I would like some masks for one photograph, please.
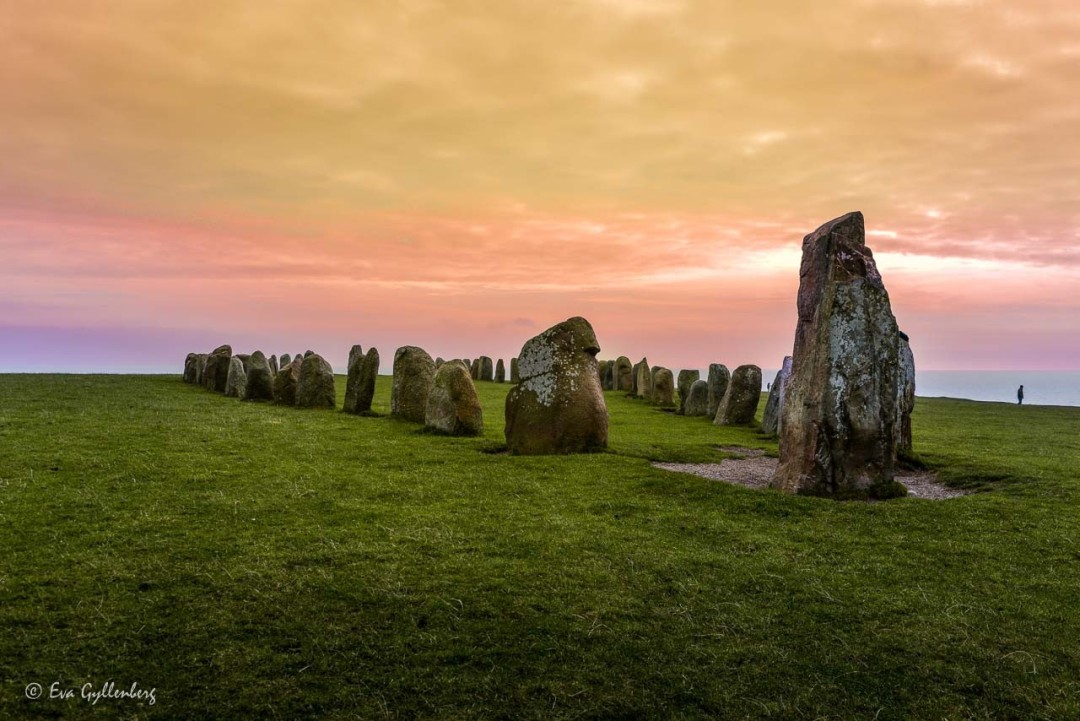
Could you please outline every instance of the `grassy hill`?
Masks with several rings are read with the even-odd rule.
[[[777,449],[750,429],[716,429],[705,419],[676,417],[612,393],[606,395],[611,416],[610,453],[588,456],[519,458],[501,454],[503,385],[478,383],[488,429],[481,439],[449,439],[385,417],[366,418],[240,402],[161,376],[3,376],[0,384],[0,718],[110,717],[153,718],[687,718],[1080,719],[1080,410],[920,398],[914,417],[915,449],[946,481],[981,491],[953,500],[844,503],[755,491],[652,468],[647,460],[719,461],[721,444]],[[81,685],[156,688],[156,704],[105,698],[94,706],[79,697]],[[390,379],[381,377],[373,410],[388,411]],[[48,699],[51,683],[75,690],[75,699]],[[40,682],[46,698],[28,701],[24,688]]]

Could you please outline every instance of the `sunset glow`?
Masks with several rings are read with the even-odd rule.
[[[350,345],[378,346],[387,369],[395,347],[411,343],[448,357],[511,357],[535,333],[574,314],[591,320],[607,358],[623,354],[676,368],[748,363],[774,369],[792,346],[801,237],[832,217],[860,209],[897,317],[923,369],[1080,369],[1080,9],[1074,1],[848,0],[820,4],[655,0],[568,0],[564,2],[85,2],[9,3],[0,30],[0,320],[1,370],[179,370],[184,354],[223,344],[275,353],[318,350],[340,371]]]

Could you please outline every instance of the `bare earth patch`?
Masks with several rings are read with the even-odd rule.
[[[718,463],[669,463],[653,462],[654,467],[676,472],[688,473],[712,480],[716,480],[756,489],[766,488],[778,465],[778,459],[764,456],[762,451],[735,447],[723,447],[722,451],[742,454],[747,457],[735,459],[726,459]],[[935,473],[925,472],[900,472],[895,479],[906,486],[911,497],[933,500],[940,500],[967,495],[967,491],[951,488],[938,482]]]

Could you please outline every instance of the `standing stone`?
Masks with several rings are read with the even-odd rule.
[[[192,384],[196,382],[198,361],[198,356],[194,353],[188,353],[185,359],[183,375],[183,381],[186,383]]]
[[[445,362],[445,360],[441,357],[437,357],[435,358],[435,362],[436,370],[438,370]]]
[[[684,408],[684,415],[690,417],[706,416],[707,411],[708,389],[708,384],[706,380],[699,379],[694,381],[691,385]]]
[[[614,381],[615,377],[615,361],[610,360],[605,362],[602,390],[615,390],[615,385]]]
[[[686,403],[688,399],[691,386],[700,378],[700,373],[696,370],[680,370],[678,375],[677,386],[679,398],[679,406],[676,413],[681,415],[685,413]]]
[[[753,423],[756,410],[760,400],[762,385],[761,369],[755,365],[743,365],[736,368],[732,375],[724,397],[721,402],[714,420],[714,425],[744,425]]]
[[[613,390],[621,391],[629,393],[633,390],[633,367],[631,361],[625,356],[621,356],[616,359],[615,364],[613,382]]]
[[[301,365],[299,379],[296,394],[296,406],[306,408],[328,408],[332,409],[336,407],[336,394],[334,376],[331,365],[319,354],[313,353],[304,357]]]
[[[287,352],[280,357],[278,371],[276,372],[280,372],[280,369],[285,367],[291,362],[292,358]]]
[[[574,317],[552,327],[527,341],[522,348],[520,355],[521,383],[513,387],[507,395],[505,407],[505,436],[510,453],[524,455],[599,451],[607,446],[608,416],[598,377],[596,355],[599,351],[599,345],[592,327],[585,318]]]
[[[652,377],[647,358],[643,358],[635,367],[634,371],[635,379],[635,395],[640,398],[650,399],[652,392]]]
[[[675,406],[674,397],[674,378],[672,372],[666,368],[657,365],[652,373],[652,391],[651,402],[662,407],[671,407]]]
[[[250,363],[251,354],[237,354],[233,356],[241,360],[245,374],[249,371]]]
[[[428,398],[433,384],[435,373],[434,360],[422,349],[411,345],[397,349],[393,364],[393,380],[390,411],[392,416],[418,423],[424,423]]]
[[[721,402],[726,392],[730,379],[730,373],[726,366],[722,364],[710,364],[708,371],[708,397],[707,414],[710,418],[714,418]]]
[[[357,404],[360,386],[361,367],[365,357],[362,353],[354,352],[361,346],[353,346],[353,350],[349,353],[349,363],[347,371],[346,389],[342,408],[343,412],[355,414],[357,412]]]
[[[786,356],[770,387],[768,398],[763,412],[762,429],[763,433],[770,435],[777,435],[779,428],[780,411],[782,407],[784,395],[784,387],[790,375],[792,364],[792,356]]]
[[[229,363],[225,392],[226,397],[242,398],[246,385],[246,376],[243,363],[239,356],[231,356]]]
[[[309,349],[304,352],[303,357],[306,358],[316,354],[313,351]]]
[[[292,406],[296,405],[296,398],[303,356],[297,356],[286,365],[279,369],[279,373],[274,377],[273,390],[274,402],[279,404]]]
[[[278,360],[276,356],[272,354],[268,360],[268,365],[272,375],[276,375],[279,368],[278,364]]]
[[[897,327],[888,296],[870,249],[866,247],[863,214],[854,212],[828,222],[804,238],[797,307],[798,314],[791,375],[785,393],[780,431],[780,461],[770,486],[789,492],[843,498],[883,498],[906,494],[906,489],[894,479],[897,445],[898,399],[901,373]]]
[[[361,414],[370,413],[375,392],[376,382],[379,373],[380,363],[380,356],[377,350],[372,346],[365,355],[360,368],[360,378],[356,401],[356,413]]]
[[[206,367],[208,362],[209,354],[203,353],[196,356],[196,377],[195,384],[201,386],[205,386],[205,377]]]
[[[460,361],[452,361],[442,365],[435,374],[433,384],[427,399],[424,422],[426,428],[445,434],[459,436],[479,436],[483,430],[483,414],[474,384],[464,363]]]
[[[495,376],[494,380],[498,383],[505,383],[505,366],[504,361],[500,358],[497,362],[495,368]]]
[[[479,380],[480,376],[481,364],[481,358],[476,358],[478,359],[473,360],[470,366],[470,376],[473,381]]]
[[[273,386],[274,380],[271,364],[262,352],[257,350],[251,356],[246,378],[245,390],[241,397],[247,400],[274,400]]]
[[[515,357],[510,360],[510,382],[515,385],[520,383],[520,375],[518,362],[518,358]]]
[[[221,393],[225,392],[232,353],[231,345],[221,345],[208,355],[204,377],[204,384],[209,390]]]
[[[606,381],[607,367],[610,361],[602,360],[598,360],[597,365],[597,371],[600,384],[602,390],[607,390]]]
[[[493,379],[493,363],[491,358],[486,356],[481,356],[480,361],[480,370],[479,379],[485,381],[491,382]]]
[[[915,403],[915,364],[908,337],[904,332],[898,332],[898,359],[899,367],[898,390],[898,411],[899,415],[897,449],[909,453],[913,451],[911,421],[911,416]]]
[[[354,363],[363,357],[364,353],[361,344],[355,344],[350,349],[347,362],[346,369],[352,368]]]

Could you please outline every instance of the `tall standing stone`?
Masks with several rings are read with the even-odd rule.
[[[261,351],[257,350],[251,354],[248,370],[246,374],[245,389],[241,397],[247,400],[274,400],[273,387],[274,375],[270,363]]]
[[[727,367],[722,364],[710,364],[708,371],[708,397],[707,414],[710,418],[714,418],[721,402],[726,392],[730,379],[730,373]]]
[[[194,353],[187,353],[184,364],[183,379],[185,383],[195,384],[198,372],[198,356]]]
[[[208,355],[204,377],[204,384],[209,390],[221,393],[225,392],[232,353],[231,345],[221,345]]]
[[[360,361],[364,354],[361,344],[355,344],[350,349],[347,361],[346,369],[353,367],[354,362]]]
[[[887,293],[869,248],[865,244],[864,219],[857,211],[828,222],[804,238],[792,372],[785,394],[780,431],[780,462],[770,485],[789,492],[836,497],[880,498],[906,494],[906,489],[894,479],[896,456],[900,370],[898,332]]]
[[[520,383],[520,376],[518,358],[516,357],[510,359],[510,382],[515,385]]]
[[[195,384],[201,386],[205,386],[206,367],[208,363],[209,354],[205,353],[197,354],[196,361],[196,377]]]
[[[633,386],[633,367],[631,361],[625,356],[619,356],[615,362],[613,381],[613,390],[625,392],[632,392]]]
[[[908,337],[904,332],[898,332],[898,358],[899,366],[897,410],[899,415],[898,428],[899,434],[897,444],[898,451],[913,452],[911,421],[911,417],[915,404],[915,364]]]
[[[354,345],[349,355],[349,363],[347,371],[346,389],[343,404],[343,411],[352,414],[358,413],[358,400],[361,382],[361,369],[365,356],[360,349],[360,345]]]
[[[708,384],[706,380],[699,379],[694,381],[691,385],[683,411],[684,415],[690,417],[694,417],[705,416],[707,411]]]
[[[470,376],[472,380],[476,381],[480,379],[480,374],[481,370],[482,362],[481,358],[476,358],[470,365]]]
[[[603,379],[602,384],[602,390],[615,390],[615,371],[616,361],[610,360],[605,362]]]
[[[696,370],[680,370],[677,379],[677,387],[679,398],[679,406],[676,414],[685,414],[685,407],[688,399],[691,386],[700,378],[700,373]]]
[[[279,369],[279,373],[274,377],[273,390],[274,402],[279,404],[292,406],[296,405],[296,395],[300,377],[300,373],[303,357],[300,355],[293,358],[290,363]]]
[[[334,375],[331,365],[319,354],[313,353],[304,357],[301,365],[299,379],[296,394],[296,406],[306,408],[327,408],[332,409],[336,407],[336,393]]]
[[[242,398],[246,385],[246,375],[243,362],[239,356],[232,356],[229,361],[228,371],[225,391],[224,392],[226,397]]]
[[[424,423],[427,401],[433,384],[435,373],[434,362],[429,354],[419,347],[406,346],[397,349],[393,364],[393,380],[390,411],[392,416],[418,423]]]
[[[290,363],[292,359],[289,353],[285,353],[280,357],[278,369],[275,373],[280,372],[280,369],[286,366]]]
[[[505,383],[505,366],[504,361],[500,358],[497,362],[495,368],[495,376],[494,380],[498,383]]]
[[[792,365],[792,356],[786,356],[770,387],[767,402],[763,412],[762,427],[763,433],[770,435],[778,435],[780,414],[784,398],[785,386],[790,376]]]
[[[486,356],[481,356],[480,361],[479,379],[485,381],[492,382],[494,373],[493,368],[493,363],[491,358]]]
[[[657,365],[652,373],[652,391],[651,402],[662,407],[671,407],[675,406],[674,398],[675,388],[674,377],[671,370]]]
[[[584,318],[574,317],[552,327],[526,342],[521,350],[519,366],[522,382],[512,388],[506,398],[505,413],[505,435],[509,451],[514,454],[543,454],[587,452],[601,450],[607,446],[608,416],[598,377],[596,355],[599,351],[599,345],[592,327]]]
[[[755,365],[741,365],[733,372],[724,397],[721,402],[714,420],[714,425],[744,425],[753,423],[757,407],[759,403],[762,389],[762,380],[761,369]]]
[[[279,368],[278,364],[278,360],[276,356],[272,354],[268,360],[268,366],[270,370],[272,375],[276,375]]]
[[[440,366],[435,374],[433,384],[427,399],[424,423],[426,428],[449,435],[464,436],[479,436],[483,430],[483,413],[474,384],[464,363],[460,361],[451,361]]]
[[[650,399],[652,391],[652,377],[647,358],[643,358],[634,368],[635,382],[635,395],[640,398]]]

